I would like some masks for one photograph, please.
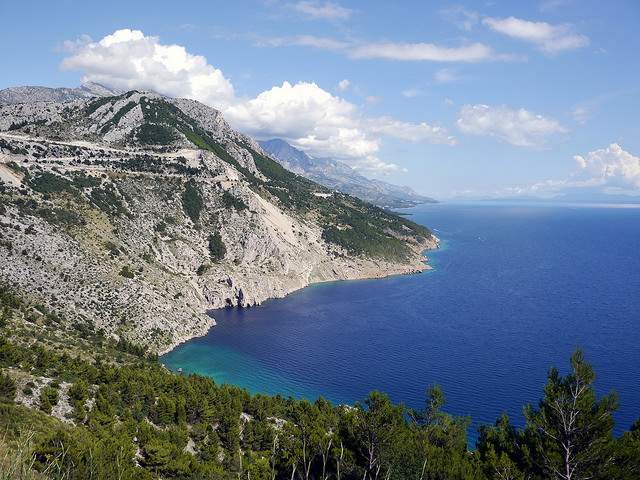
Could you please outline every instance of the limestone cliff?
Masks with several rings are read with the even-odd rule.
[[[59,328],[97,329],[161,352],[192,336],[204,334],[213,322],[205,310],[225,306],[251,306],[273,297],[280,297],[314,282],[416,272],[426,268],[420,252],[437,246],[437,240],[427,229],[349,196],[333,192],[282,168],[253,140],[230,128],[219,112],[192,100],[171,99],[144,92],[130,92],[116,96],[62,103],[40,102],[0,106],[0,280],[15,285],[66,319]]]

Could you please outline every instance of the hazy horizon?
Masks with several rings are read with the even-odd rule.
[[[0,86],[35,85],[73,87],[90,80],[117,89],[151,89],[167,95],[194,98],[221,110],[234,127],[259,139],[281,138],[312,156],[338,158],[367,176],[411,187],[419,193],[441,199],[457,198],[550,197],[566,193],[623,195],[632,199],[640,194],[640,89],[637,85],[639,41],[633,30],[640,19],[640,5],[632,0],[606,5],[594,1],[550,0],[523,3],[407,2],[396,5],[361,2],[255,1],[221,7],[198,1],[186,9],[180,4],[136,2],[85,5],[75,2],[40,5],[37,9],[18,3],[0,5],[3,18],[29,18],[29,41],[21,41],[19,49],[7,48],[23,37],[21,22],[8,22],[2,32],[4,65]]]

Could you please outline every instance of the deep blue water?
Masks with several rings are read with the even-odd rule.
[[[218,324],[207,336],[187,342],[161,359],[170,368],[209,375],[218,381],[244,386],[251,391],[311,398],[322,395],[336,402],[355,402],[375,388],[412,407],[422,407],[427,385],[440,383],[447,397],[446,411],[458,415],[470,415],[474,423],[493,423],[504,410],[519,424],[523,423],[522,406],[540,398],[548,369],[553,364],[565,372],[572,349],[580,345],[597,372],[596,387],[600,393],[615,389],[621,404],[616,418],[618,433],[640,416],[640,209],[517,205],[441,205],[417,207],[411,218],[434,229],[443,242],[441,250],[427,253],[434,270],[423,274],[375,280],[340,282],[315,285],[256,308],[213,311]]]

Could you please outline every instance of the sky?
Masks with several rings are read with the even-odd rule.
[[[24,2],[0,2],[0,52],[2,60],[0,88],[19,85],[76,86],[85,81],[95,81],[117,89],[148,89],[167,95],[193,98],[221,110],[232,126],[259,139],[279,137],[314,156],[338,158],[368,176],[410,186],[421,193],[444,199],[458,197],[553,196],[564,192],[591,192],[640,196],[640,7],[640,0],[451,1],[401,1],[395,2],[302,0],[146,2],[140,1],[81,2],[64,0]]]

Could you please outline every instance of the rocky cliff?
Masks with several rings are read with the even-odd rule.
[[[192,100],[166,98],[149,92],[130,92],[120,95],[60,102],[34,102],[0,105],[0,280],[20,288],[41,303],[48,322],[61,317],[59,329],[98,330],[161,352],[188,338],[205,333],[214,321],[204,313],[207,309],[228,306],[253,306],[271,297],[280,297],[313,282],[383,276],[424,270],[422,250],[437,247],[437,240],[427,229],[347,195],[334,192],[283,169],[252,139],[231,129],[219,112]]]

